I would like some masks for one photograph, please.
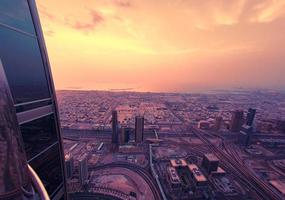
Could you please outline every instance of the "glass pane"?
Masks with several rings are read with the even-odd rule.
[[[1,0],[0,3],[0,23],[2,23],[24,31],[33,34],[35,34],[32,19],[27,1],[25,0],[12,0],[14,1],[8,0]]]
[[[43,183],[49,195],[50,195],[56,191],[56,190],[63,181],[63,173],[60,160],[60,153],[58,143],[55,145],[47,151],[40,156],[30,162],[30,164],[39,176]]]
[[[30,159],[57,141],[57,135],[55,125],[54,117],[53,115],[49,115],[49,116],[44,117],[21,125],[21,130],[23,138],[25,145],[26,153],[29,161],[29,159]]]
[[[52,103],[51,99],[47,99],[49,100],[45,100],[38,102],[28,104],[16,106],[16,111],[17,113],[22,112],[36,108],[45,106],[49,105],[53,104]]]
[[[4,28],[0,28],[0,58],[4,67],[14,100],[14,104],[41,99],[48,98],[50,97],[47,80],[45,74],[45,72],[38,44],[36,39],[14,31]]]

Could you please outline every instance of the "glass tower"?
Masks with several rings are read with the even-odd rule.
[[[55,200],[66,198],[64,161],[60,130],[55,93],[46,49],[36,7],[34,0],[0,0],[0,57],[9,85],[13,98],[19,124],[23,139],[28,162],[34,169],[41,179],[50,197]]]

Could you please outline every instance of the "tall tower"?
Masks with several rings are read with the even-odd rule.
[[[126,134],[126,128],[125,127],[121,127],[119,137],[119,144],[122,145],[124,144],[126,139],[125,140]]]
[[[0,0],[0,57],[9,85],[17,115],[17,125],[19,125],[23,140],[27,157],[27,161],[39,176],[52,200],[62,199],[66,198],[64,157],[59,122],[57,105],[48,56],[36,7],[35,0]]]
[[[221,128],[223,121],[223,120],[222,116],[217,116],[215,119],[214,128],[215,130],[219,130]]]
[[[79,181],[81,185],[82,186],[86,184],[88,180],[88,167],[87,156],[88,155],[84,154],[80,157],[79,162]]]
[[[144,126],[144,117],[140,116],[136,116],[135,121],[135,141],[136,143],[140,143],[143,142]]]
[[[248,111],[246,119],[246,125],[251,126],[253,125],[254,117],[255,119],[256,109],[249,108]]]
[[[230,130],[234,132],[236,132],[240,131],[241,127],[243,123],[243,111],[241,110],[237,110],[233,112],[232,111],[232,115],[230,125]]]
[[[67,154],[65,157],[65,161],[66,169],[67,179],[71,178],[73,176],[74,166],[74,160],[72,156],[70,155],[72,154]]]
[[[112,113],[112,144],[113,144],[117,145],[118,143],[118,115],[116,110],[113,110]]]

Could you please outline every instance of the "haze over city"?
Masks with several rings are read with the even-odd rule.
[[[13,200],[187,200],[285,200],[285,81],[284,77],[285,7],[285,0],[96,0],[72,1],[62,0],[0,0],[0,199]]]
[[[37,2],[55,82],[56,89],[104,90],[121,89],[140,91],[186,92],[201,91],[216,89],[227,89],[235,87],[285,89],[284,71],[285,37],[285,2],[281,0],[254,0],[250,1],[242,0],[231,1],[225,0],[196,1],[192,0],[163,0],[154,1],[122,0],[74,1],[38,0]]]

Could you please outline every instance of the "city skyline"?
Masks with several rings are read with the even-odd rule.
[[[27,200],[41,199],[46,200],[81,200],[85,199],[104,200],[178,200],[194,199],[229,200],[251,199],[256,200],[283,200],[285,196],[285,97],[283,74],[284,13],[285,5],[281,0],[238,0],[234,1],[218,0],[199,1],[189,0],[143,0],[86,0],[82,2],[29,0],[1,0],[0,5],[0,116],[0,199]],[[41,24],[38,9],[41,13]]]
[[[37,2],[53,73],[56,89],[107,90],[117,89],[140,91],[165,92],[193,92],[217,89],[227,89],[235,87],[284,89],[285,81],[282,77],[284,73],[284,50],[283,45],[285,41],[284,35],[285,5],[284,1],[246,1],[242,0],[232,1],[208,1],[203,3],[194,1],[129,1],[125,0],[72,2],[62,2],[37,0]]]

